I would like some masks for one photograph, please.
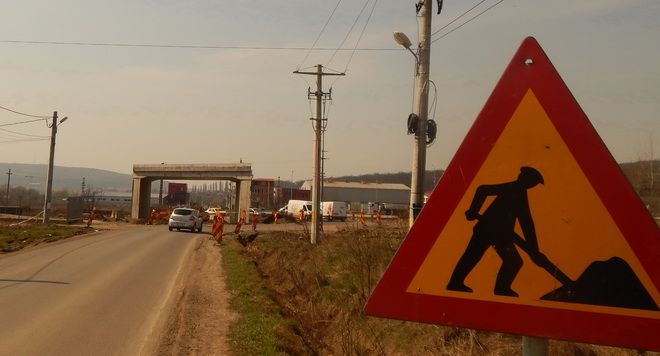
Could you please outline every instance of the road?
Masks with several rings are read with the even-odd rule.
[[[0,355],[139,355],[145,346],[158,341],[154,331],[163,322],[161,313],[175,285],[176,278],[194,249],[195,241],[209,235],[170,232],[164,227],[149,227],[139,226],[75,238],[0,257]]]

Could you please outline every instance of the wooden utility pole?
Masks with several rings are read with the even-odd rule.
[[[310,243],[316,244],[319,234],[322,215],[320,212],[321,180],[321,156],[322,152],[321,138],[323,123],[322,105],[323,101],[331,98],[331,92],[325,93],[322,90],[322,80],[323,76],[342,76],[346,73],[331,73],[323,72],[323,66],[318,63],[316,72],[302,72],[297,70],[292,73],[296,74],[315,75],[317,78],[317,88],[316,92],[311,92],[308,88],[308,98],[316,97],[316,117],[310,119],[314,121],[315,140],[314,149],[314,163],[313,172],[312,195],[311,234]]]
[[[47,178],[47,185],[46,189],[44,207],[43,214],[43,218],[42,222],[45,224],[48,224],[51,212],[52,186],[53,175],[54,161],[55,145],[57,130],[58,125],[66,121],[68,117],[63,118],[58,124],[58,119],[57,110],[53,114],[52,124],[49,126],[51,129],[51,139],[49,161],[48,171]]]
[[[6,174],[8,175],[7,187],[6,192],[6,205],[9,205],[9,200],[10,184],[10,180],[11,176],[13,173],[11,171],[11,167]]]

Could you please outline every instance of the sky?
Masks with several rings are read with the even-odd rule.
[[[418,31],[413,0],[334,1],[304,0],[271,1],[75,0],[0,0],[0,106],[28,114],[69,117],[58,129],[55,163],[59,166],[98,168],[130,174],[135,163],[251,163],[255,177],[302,180],[312,178],[313,129],[309,118],[315,115],[307,99],[307,87],[315,88],[314,78],[291,73],[320,64],[347,75],[343,77],[324,77],[324,91],[332,86],[332,102],[327,105],[326,176],[411,171],[413,139],[406,134],[405,121],[412,110],[414,58],[392,40],[392,31],[404,31],[415,44]],[[616,160],[620,162],[657,158],[660,147],[660,0],[505,0],[445,37],[441,36],[498,1],[489,0],[432,37],[430,78],[437,85],[437,96],[431,91],[430,101],[438,100],[432,117],[438,123],[438,139],[427,151],[427,169],[445,169],[522,40],[527,36],[535,36]],[[0,163],[48,163],[49,140],[15,142],[51,134],[43,121],[0,127],[0,139]],[[336,5],[337,9],[316,44],[316,48],[335,48],[353,49],[375,1],[373,11],[358,45],[358,52],[327,50],[124,47],[16,43],[11,41],[26,41],[242,47],[311,48]],[[440,29],[480,1],[445,0],[442,14],[432,16],[432,30]],[[0,110],[0,125],[32,119]]]

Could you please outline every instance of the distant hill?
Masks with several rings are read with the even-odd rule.
[[[87,187],[93,190],[116,191],[130,191],[132,183],[130,174],[125,174],[99,169],[55,166],[53,186],[57,190],[66,189],[72,192],[78,192],[81,188],[82,178],[85,177]],[[660,159],[634,162],[620,163],[621,168],[636,191],[646,201],[651,201],[652,206],[660,205]],[[30,164],[0,163],[0,186],[5,186],[8,168],[12,168],[11,185],[37,189],[43,191],[46,183],[47,165],[41,164]],[[410,186],[411,172],[398,172],[396,173],[379,173],[334,177],[327,178],[331,180],[340,181],[390,183],[398,183]],[[426,171],[424,192],[431,192],[445,170]],[[281,181],[281,186],[289,186],[291,182]],[[299,186],[302,182],[295,182]]]
[[[411,181],[411,172],[399,172],[395,173],[377,173],[360,175],[350,176],[333,177],[327,178],[331,180],[349,182],[358,182],[389,183],[399,183],[410,187]],[[444,172],[444,170],[434,170],[426,172],[424,180],[424,192],[431,192]]]
[[[118,191],[130,191],[132,184],[132,176],[128,174],[123,174],[105,170],[89,168],[55,166],[53,177],[53,190],[60,190],[65,189],[71,192],[80,192],[83,176],[85,179],[86,187],[91,190]],[[45,190],[48,166],[44,164],[29,164],[7,163],[0,163],[0,185],[6,185],[7,172],[10,168],[12,170],[11,181],[11,186],[21,186],[38,190],[43,191]]]

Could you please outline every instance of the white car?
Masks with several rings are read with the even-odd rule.
[[[255,214],[258,214],[260,217],[265,218],[273,214],[263,208],[249,208],[248,214],[251,216]]]
[[[198,211],[194,209],[186,208],[176,208],[172,213],[169,220],[168,225],[169,232],[176,228],[178,232],[182,229],[188,229],[192,232],[196,231],[198,232],[202,232],[203,225],[203,221]]]
[[[208,209],[204,211],[211,217],[215,216],[217,212],[225,215],[228,213],[226,211],[220,208],[214,207],[211,208],[208,208]]]

